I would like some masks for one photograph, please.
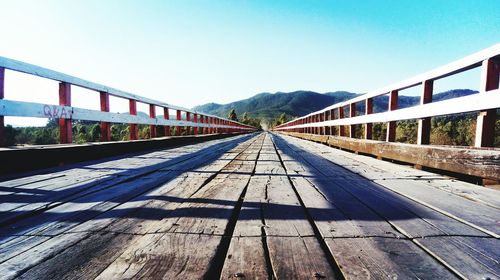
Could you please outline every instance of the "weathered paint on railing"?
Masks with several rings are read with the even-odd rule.
[[[365,125],[364,139],[372,139],[372,123],[387,123],[387,129],[386,142],[395,142],[396,121],[418,119],[417,145],[429,144],[431,127],[430,122],[431,117],[454,114],[478,111],[475,142],[475,147],[491,147],[494,143],[496,110],[500,107],[499,77],[500,73],[500,43],[489,48],[459,60],[412,78],[328,107],[275,127],[274,130],[279,131],[325,135],[333,135],[333,127],[337,127],[338,136],[345,136],[344,125],[350,125],[349,137],[353,138],[355,134],[355,125]],[[433,85],[434,81],[472,69],[481,66],[481,84],[479,94],[455,98],[438,102],[432,104]],[[422,84],[422,91],[419,105],[410,108],[398,109],[398,92]],[[381,96],[389,94],[389,107],[387,112],[379,113],[373,113],[373,97]],[[355,116],[356,106],[360,101],[366,104],[365,115]],[[347,105],[350,109],[349,117],[344,115],[344,111]]]
[[[0,147],[4,142],[4,116],[50,118],[59,118],[60,143],[72,143],[72,120],[81,120],[101,122],[101,135],[102,141],[110,141],[111,137],[110,128],[110,123],[128,123],[130,127],[130,140],[138,140],[138,124],[150,125],[150,138],[156,137],[156,125],[165,126],[165,135],[170,137],[170,126],[175,127],[175,135],[180,136],[182,127],[186,127],[187,134],[227,133],[250,131],[257,130],[254,127],[230,120],[158,101],[74,77],[69,75],[16,60],[0,57]],[[59,104],[47,104],[6,100],[4,88],[6,69],[41,77],[60,82],[59,87]],[[92,110],[75,107],[71,104],[71,86],[77,86],[95,91],[100,94],[100,104],[101,110]],[[109,113],[110,104],[109,95],[129,100],[129,114]],[[149,117],[137,115],[137,101],[149,105]],[[176,120],[169,120],[169,109],[176,110]],[[156,107],[163,108],[164,117],[160,118],[156,116]],[[186,113],[186,120],[182,121],[182,112]]]

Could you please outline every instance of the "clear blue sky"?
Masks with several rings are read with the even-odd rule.
[[[0,55],[36,64],[141,95],[182,106],[189,107],[209,102],[225,103],[249,97],[260,92],[292,91],[301,89],[322,92],[341,90],[366,92],[415,75],[488,47],[500,41],[500,1],[421,0],[377,1],[234,1],[123,1],[89,1],[0,0]],[[7,83],[7,98],[38,101],[45,100],[57,101],[57,92],[53,92],[53,87],[35,83],[30,88],[22,77],[11,75]],[[82,97],[73,101],[75,106],[97,108],[97,99]],[[456,81],[458,87],[468,87],[471,81],[479,81],[466,76],[462,81]]]

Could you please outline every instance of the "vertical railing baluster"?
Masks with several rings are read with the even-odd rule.
[[[477,117],[474,147],[494,147],[496,114],[497,109],[491,109],[489,110],[479,112]],[[487,91],[493,90],[499,88],[500,62],[492,58],[486,60],[482,62],[481,77],[480,92],[487,95]]]
[[[149,106],[149,117],[152,118],[156,118],[156,110],[155,105],[151,104]],[[152,125],[150,125],[150,138],[155,138],[157,133],[156,132],[156,124]]]
[[[7,142],[5,138],[5,130],[4,115],[0,116],[0,147],[3,147],[7,145]],[[4,88],[5,82],[5,68],[1,67],[0,68],[0,100],[3,99],[4,99],[5,95],[5,86]]]
[[[330,120],[335,120],[335,109],[331,109],[330,112]],[[335,126],[330,126],[330,135],[334,135]]]
[[[356,126],[355,124],[351,124],[349,127],[349,137],[351,138],[355,138],[356,130]],[[355,103],[351,103],[350,106],[350,117],[352,118],[356,116],[356,105]]]
[[[209,118],[208,116],[204,116],[203,119],[204,119],[204,123],[207,124],[209,123]],[[208,127],[204,127],[203,130],[203,134],[209,134]]]
[[[138,127],[136,123],[131,123],[133,124],[129,124],[129,139],[132,140],[137,140],[138,138]],[[133,99],[129,99],[129,114],[132,115],[136,116],[137,114],[137,101]]]
[[[171,135],[170,126],[164,126],[164,134],[165,136],[169,136]],[[169,108],[164,108],[164,118],[165,120],[169,120]]]
[[[100,125],[101,129],[101,141],[105,142],[111,140],[110,125],[110,124],[111,123],[102,121]],[[110,110],[109,94],[106,92],[100,92],[100,107],[102,112],[109,112]]]
[[[421,145],[430,144],[431,122],[431,117],[426,118],[418,119],[417,145]],[[423,90],[422,88],[422,94],[420,100],[421,105],[433,102],[432,101],[433,85],[433,80],[427,80],[422,83]]]
[[[391,121],[387,123],[386,136],[386,141],[389,142],[394,142],[396,137],[396,128],[397,122],[395,121]],[[393,111],[398,109],[398,96],[399,94],[397,90],[392,90],[390,93],[389,98],[388,111]]]
[[[373,99],[371,98],[367,98],[365,101],[365,115],[369,115],[373,113]],[[372,139],[372,132],[373,124],[371,123],[367,123],[365,124],[364,133],[364,138],[367,139]]]
[[[198,123],[198,114],[194,113],[193,116],[194,119],[193,120],[195,124]],[[194,135],[198,135],[198,127],[196,126],[194,127],[193,128],[193,133]]]
[[[185,127],[186,131],[186,135],[191,135],[191,127],[189,126],[187,126]],[[186,121],[189,122],[191,121],[191,116],[190,112],[186,112]]]
[[[70,117],[70,112],[66,112],[64,109],[64,112],[60,112],[59,125],[60,139],[60,143],[72,143],[73,138],[72,127],[72,122],[71,118],[62,118],[65,117]],[[59,84],[59,105],[64,106],[71,106],[71,84],[63,82]]]
[[[330,111],[328,110],[324,112],[325,117],[325,121],[329,121],[331,120]],[[324,126],[325,134],[326,135],[331,135],[330,127],[328,126]]]
[[[181,121],[182,114],[181,116],[181,110],[176,110],[176,119],[177,121]],[[181,126],[177,125],[176,127],[175,125],[176,136],[180,136],[181,134]]]
[[[339,120],[344,118],[344,107],[339,107],[338,110],[338,116]],[[341,136],[345,136],[345,129],[344,125],[339,125],[339,130],[338,135]]]

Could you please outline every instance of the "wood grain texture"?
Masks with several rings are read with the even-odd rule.
[[[424,197],[418,202],[406,196],[400,196],[383,188],[384,180],[380,180],[381,186],[361,177],[339,177],[335,179],[322,176],[323,172],[334,174],[339,167],[331,163],[330,170],[326,169],[327,165],[319,163],[325,160],[321,157],[307,152],[307,149],[301,149],[301,140],[289,138],[293,146],[293,150],[283,145],[284,152],[296,153],[297,161],[314,166],[318,165],[323,167],[316,170],[317,174],[324,179],[314,179],[310,181],[330,200],[338,203],[339,193],[346,192],[350,194],[377,214],[380,220],[387,221],[395,229],[414,242],[413,247],[417,246],[438,260],[456,275],[472,278],[498,274],[498,268],[493,260],[497,259],[498,239],[489,235],[487,231],[479,231],[477,227],[464,223],[460,216],[466,217],[472,213],[481,216],[481,211],[486,206],[490,210],[495,209],[477,202],[467,201],[473,203],[471,213],[458,214],[456,218],[445,214],[435,207],[429,207],[433,205],[440,205],[457,206],[463,198],[444,191],[433,189],[428,190],[419,188],[417,184],[412,187],[408,186],[411,191],[423,194],[429,192],[428,197],[436,193],[436,198]],[[393,180],[394,184],[404,188],[405,184],[397,184],[398,180]],[[323,146],[322,150],[332,149]],[[455,256],[451,256],[450,252],[455,252]],[[350,211],[344,209],[344,214]],[[490,227],[496,227],[494,222]],[[474,265],[474,270],[468,267]],[[429,203],[423,203],[428,199]],[[431,243],[430,239],[436,241]],[[439,194],[446,195],[440,197]],[[458,256],[456,252],[461,252]],[[287,143],[282,141],[281,144]]]
[[[485,208],[497,210],[494,196],[488,198],[488,192],[469,194],[474,200],[462,203],[467,188],[464,184],[449,188],[453,182],[441,176],[372,159],[365,161],[356,155],[287,136],[265,134],[214,141],[208,150],[201,144],[151,152],[105,162],[97,162],[63,171],[0,183],[9,211],[28,208],[25,200],[18,208],[12,208],[20,194],[40,196],[43,192],[77,190],[73,195],[55,197],[58,203],[28,217],[21,217],[9,226],[0,226],[0,279],[135,279],[139,278],[172,279],[335,279],[339,278],[356,279],[421,278],[425,279],[482,278],[499,278],[498,238],[464,222],[468,214],[478,220],[484,219],[478,212]],[[444,208],[457,210],[461,203],[470,209],[455,217],[444,214]],[[417,198],[421,193],[440,194],[431,199],[424,196]],[[383,183],[395,184],[394,191]],[[94,184],[102,178],[109,178],[101,184]],[[483,211],[488,217],[496,213]],[[81,187],[92,182],[86,190]],[[405,188],[396,183],[403,181]]]
[[[361,153],[370,154],[378,157],[395,160],[448,171],[495,180],[500,180],[500,151],[497,149],[487,149],[465,148],[425,145],[420,146],[416,145],[397,143],[392,143],[370,140],[364,140],[330,136],[324,136],[308,134],[287,133],[290,135],[304,139],[324,143],[328,145]]]

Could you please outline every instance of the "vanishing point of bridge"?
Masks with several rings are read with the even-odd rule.
[[[0,151],[0,279],[137,279],[141,278],[184,279],[452,279],[500,279],[500,194],[497,190],[455,179],[494,184],[500,182],[500,150],[493,147],[497,111],[500,107],[499,76],[500,44],[473,55],[405,81],[326,108],[277,127],[271,132],[259,132],[247,125],[149,99],[36,66],[0,57],[0,137],[3,132],[3,116],[59,118],[60,145],[32,148],[5,148]],[[453,147],[429,145],[430,117],[477,111],[476,147]],[[59,81],[59,105],[14,101],[4,91],[7,71],[16,71]],[[432,103],[433,81],[481,66],[481,88],[478,94]],[[72,145],[72,120],[101,121],[102,143]],[[82,109],[71,105],[71,86],[83,87],[100,93],[101,110]],[[418,120],[417,145],[395,143],[397,120]],[[422,87],[421,104],[410,108],[398,108],[398,91],[415,86]],[[131,141],[109,142],[110,123],[129,123]],[[130,114],[109,113],[109,95],[129,100]],[[372,141],[372,123],[387,123],[387,141]],[[373,113],[373,99],[388,94],[390,98],[388,112]],[[151,140],[136,140],[138,124],[150,125]],[[149,105],[149,118],[137,113],[137,102]],[[365,114],[356,115],[356,106],[365,103]],[[363,139],[355,139],[355,131],[363,126]],[[154,138],[157,129],[164,129],[166,137]],[[163,110],[163,117],[157,117],[156,110]],[[175,111],[175,118],[170,117],[169,110]]]

